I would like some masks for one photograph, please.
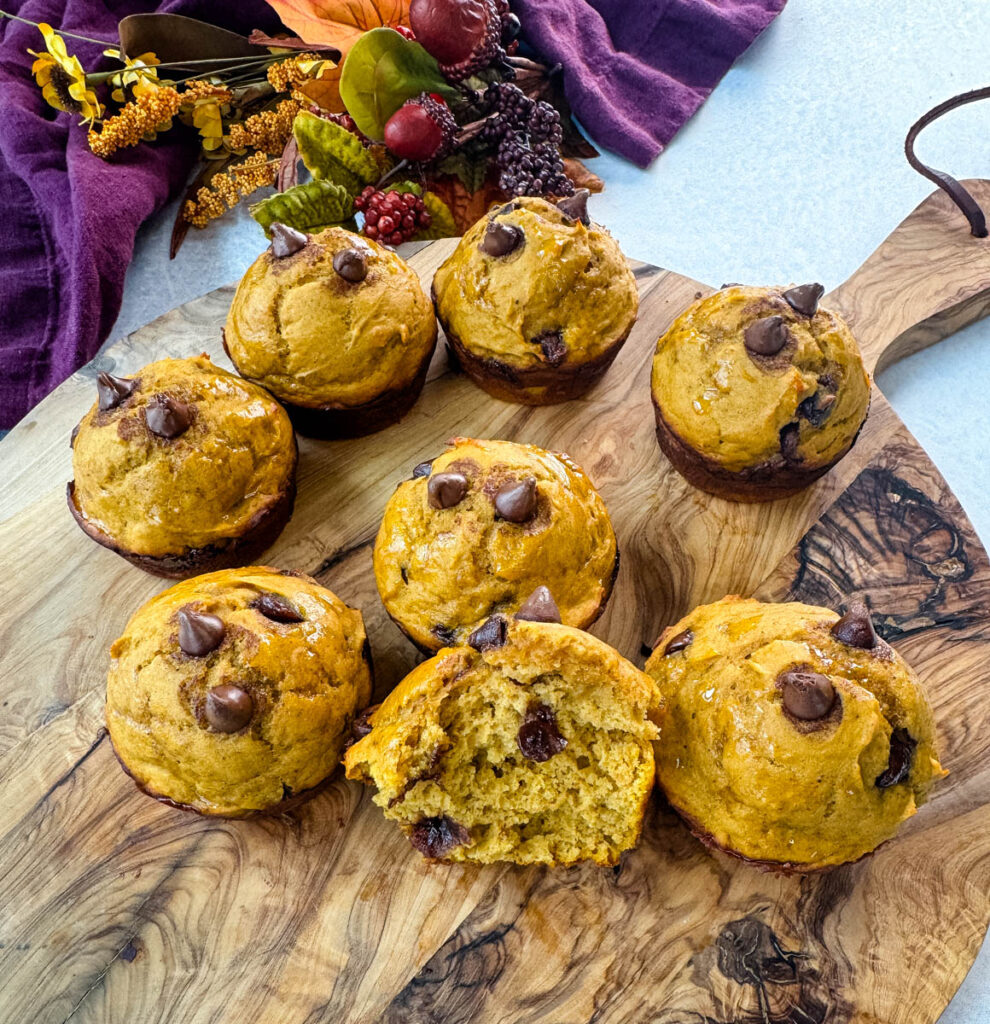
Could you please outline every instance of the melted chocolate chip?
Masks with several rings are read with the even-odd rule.
[[[752,354],[763,356],[771,356],[777,354],[788,343],[789,333],[782,317],[778,315],[774,315],[757,320],[748,326],[744,332],[744,343],[746,350]]]
[[[553,366],[559,365],[566,358],[567,350],[562,338],[561,332],[559,331],[545,332],[533,340],[540,345],[541,351],[546,361]]]
[[[98,406],[99,411],[105,412],[115,408],[135,391],[139,381],[116,377],[106,372],[100,372],[97,378]]]
[[[835,689],[827,676],[812,671],[802,670],[791,670],[781,674],[778,678],[778,683],[781,689],[783,704],[787,712],[796,719],[803,721],[813,721],[823,718],[831,711],[836,699]]]
[[[789,462],[798,462],[802,460],[798,450],[799,440],[799,428],[797,423],[790,423],[781,428],[779,435],[781,452],[785,460]]]
[[[488,224],[485,234],[479,246],[479,251],[487,255],[498,258],[506,256],[521,246],[524,240],[524,235],[522,229],[516,225],[492,220]]]
[[[559,730],[555,713],[551,707],[542,703],[532,703],[527,710],[525,718],[517,733],[517,743],[520,750],[527,759],[538,762],[544,762],[563,751],[568,743]]]
[[[186,431],[192,422],[192,416],[190,406],[166,394],[157,394],[150,400],[145,410],[145,419],[149,430],[156,435],[168,440],[174,439]]]
[[[833,637],[846,645],[867,650],[874,648],[878,640],[868,609],[861,601],[852,604],[841,618],[835,622],[830,631]]]
[[[251,602],[250,607],[258,611],[270,620],[285,624],[297,623],[304,620],[304,616],[287,600],[282,596],[271,593],[265,593],[260,595]]]
[[[813,317],[817,311],[818,303],[824,292],[824,287],[819,283],[810,283],[791,288],[783,292],[783,297],[794,310],[804,316]]]
[[[529,521],[537,512],[537,493],[535,477],[528,477],[521,481],[508,481],[499,488],[494,497],[494,506],[499,517],[508,521],[519,524]]]
[[[587,209],[588,200],[590,193],[587,188],[580,188],[571,196],[558,201],[557,206],[560,211],[573,220],[579,221],[586,226],[590,226],[590,220]]]
[[[202,657],[214,650],[221,644],[225,634],[224,622],[216,615],[198,612],[189,608],[183,608],[177,613],[179,646],[183,653],[192,657]]]
[[[270,228],[271,244],[270,248],[272,255],[276,258],[285,258],[294,254],[302,249],[308,243],[308,236],[300,231],[279,222],[274,222]]]
[[[425,857],[436,859],[444,857],[457,847],[466,844],[470,841],[470,834],[466,828],[446,816],[424,818],[412,826],[409,838],[412,846]]]
[[[415,466],[412,472],[412,478],[415,479],[429,476],[432,470],[432,460],[428,460],[420,463]]]
[[[431,507],[438,509],[446,509],[456,506],[467,494],[469,487],[468,479],[462,474],[454,472],[444,472],[430,475],[427,485],[428,500]]]
[[[456,630],[450,627],[443,625],[437,625],[431,628],[431,633],[445,646],[451,646],[455,644],[457,640]]]
[[[500,615],[493,615],[467,637],[467,643],[478,651],[482,652],[503,646],[507,638],[507,621]]]
[[[910,774],[917,742],[904,728],[895,728],[890,739],[890,748],[888,766],[875,780],[876,787],[882,789],[888,788],[906,781]]]
[[[820,389],[811,396],[800,403],[797,408],[797,414],[816,428],[822,426],[832,412],[837,401],[836,393],[826,390]]]
[[[240,731],[250,722],[254,708],[253,698],[246,691],[235,685],[220,685],[211,689],[206,695],[205,715],[209,724],[218,732],[229,733]]]
[[[516,202],[508,202],[496,210],[491,215],[492,218],[499,216],[502,216],[514,211],[519,208],[519,204]]]
[[[561,613],[549,589],[545,586],[538,586],[520,607],[513,617],[517,620],[551,623],[561,623]]]
[[[666,645],[664,649],[664,656],[668,656],[686,649],[693,642],[694,638],[693,630],[685,629],[674,636]]]
[[[372,729],[370,718],[381,705],[377,704],[368,707],[361,712],[355,719],[352,724],[351,733],[353,738],[352,742],[362,738],[370,733]]]
[[[337,252],[333,258],[333,269],[343,279],[351,283],[358,283],[366,279],[368,271],[366,255],[357,249],[349,248]]]
[[[725,282],[720,285],[720,290],[736,287],[744,287],[740,282]]]

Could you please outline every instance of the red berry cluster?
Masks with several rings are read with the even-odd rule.
[[[381,243],[394,246],[410,239],[420,230],[429,227],[432,219],[422,199],[413,193],[388,192],[378,191],[372,186],[367,186],[354,200],[354,207],[365,215],[363,233],[368,237]]]

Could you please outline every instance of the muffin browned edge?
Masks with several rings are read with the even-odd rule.
[[[605,591],[593,615],[583,626],[575,627],[584,630],[588,630],[604,612],[613,591],[620,567],[620,553],[617,540],[616,543],[616,552],[611,575],[606,584]],[[430,658],[448,645],[441,643],[436,647],[430,647],[422,644],[412,636],[406,628],[381,601],[383,606],[392,621],[413,645],[422,653]],[[467,641],[463,641],[453,645],[454,646],[464,646]]]
[[[87,519],[75,500],[74,480],[68,481],[66,493],[68,507],[78,525],[91,539],[119,555],[138,568],[156,576],[172,579],[182,579],[222,569],[250,565],[275,542],[292,515],[296,493],[295,475],[298,458],[297,447],[293,438],[293,463],[284,488],[269,504],[254,515],[240,536],[203,547],[190,549],[182,553],[157,556],[141,554],[125,549],[106,533]]]
[[[518,368],[494,357],[479,357],[470,352],[444,321],[440,314],[434,288],[430,288],[435,308],[446,338],[451,364],[461,369],[479,387],[495,398],[518,404],[537,406],[557,404],[580,397],[604,376],[627,339],[636,321],[632,320],[624,333],[595,358],[579,363],[563,363],[557,366],[541,365],[525,368]],[[543,388],[542,394],[535,395],[526,389]]]
[[[338,403],[309,406],[291,402],[284,397],[274,396],[288,413],[296,431],[304,436],[322,440],[340,440],[356,438],[377,432],[399,421],[412,409],[422,392],[436,346],[437,336],[435,332],[434,338],[411,380],[403,386],[386,390],[368,402],[350,406]],[[223,329],[221,335],[224,350],[239,373],[241,373],[228,348]],[[261,387],[266,388],[264,381],[241,375]]]
[[[664,418],[656,397],[650,389],[656,423],[656,434],[660,448],[677,471],[696,488],[726,499],[749,503],[765,502],[793,496],[824,475],[846,456],[858,439],[869,413],[869,400],[866,412],[855,435],[849,443],[835,458],[824,464],[799,466],[787,463],[780,454],[754,466],[738,471],[727,470],[712,459],[700,453],[681,438]]]

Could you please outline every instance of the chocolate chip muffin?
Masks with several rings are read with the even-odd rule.
[[[216,572],[176,584],[138,609],[113,647],[107,685],[106,719],[113,747],[123,767],[143,791],[172,805],[210,815],[239,817],[262,811],[280,810],[310,794],[336,770],[355,717],[371,697],[371,673],[362,615],[305,575],[263,567]]]
[[[645,669],[656,681],[666,704],[662,740],[657,747],[657,777],[670,802],[704,843],[740,858],[782,871],[810,871],[857,860],[887,841],[926,798],[933,782],[945,774],[938,761],[932,712],[920,682],[901,658],[876,634],[866,607],[855,604],[841,617],[828,609],[796,603],[770,604],[730,597],[696,609],[662,634]]]
[[[586,209],[587,189],[582,191],[554,205],[540,198],[521,197],[494,209],[467,232],[450,258],[438,269],[433,282],[434,301],[452,355],[473,381],[498,399],[540,406],[569,400],[583,394],[606,372],[631,330],[639,309],[636,282],[617,244],[603,228],[590,222]]]
[[[437,337],[437,326],[431,305],[414,271],[394,252],[369,239],[334,226],[312,236],[275,223],[270,247],[252,264],[238,286],[224,330],[224,346],[240,374],[270,390],[286,406],[299,432],[316,437],[354,437],[372,432],[396,422],[413,406],[422,389]]]
[[[824,474],[851,449],[866,418],[870,399],[870,384],[855,339],[841,316],[817,305],[824,288],[811,284],[785,289],[730,286],[691,305],[658,341],[652,372],[652,392],[660,447],[677,470],[698,488],[737,501],[766,501],[794,494]]]
[[[426,651],[465,641],[468,635],[495,612],[514,613],[525,604],[575,627],[586,628],[601,614],[611,592],[618,565],[616,539],[605,505],[584,472],[565,455],[507,441],[454,438],[445,452],[432,461],[416,466],[410,479],[400,484],[387,504],[374,549],[374,569],[379,592],[388,613],[413,642]]]
[[[654,777],[654,741],[661,704],[652,681],[602,641],[568,626],[494,616],[475,632],[468,645],[445,649],[413,670],[363,723],[363,736],[345,754],[346,777],[375,785],[375,801],[425,857],[437,860],[562,865],[584,860],[610,865],[637,843]]]
[[[291,515],[295,493],[296,442],[287,413],[266,391],[224,371],[203,355],[187,359],[166,359],[148,365],[130,378],[101,373],[97,382],[97,401],[73,433],[73,480],[68,485],[68,505],[78,524],[90,537],[151,574],[175,578],[252,561],[274,542]]]

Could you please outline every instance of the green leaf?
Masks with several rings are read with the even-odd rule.
[[[445,202],[433,192],[428,191],[423,194],[424,205],[431,216],[431,223],[429,227],[416,233],[413,240],[429,240],[457,236],[459,233],[451,211]]]
[[[353,198],[344,187],[327,180],[316,180],[303,184],[297,185],[287,191],[275,194],[250,206],[251,215],[268,233],[272,223],[280,222],[300,230],[305,230],[345,221],[353,215]]]
[[[293,132],[304,164],[314,178],[330,180],[344,186],[352,195],[356,195],[363,185],[376,181],[380,176],[378,164],[356,136],[339,125],[306,111],[298,113],[293,123]]]
[[[412,193],[418,196],[423,194],[423,187],[417,183],[406,180],[388,184],[381,191],[388,192]]]
[[[377,28],[362,34],[345,57],[340,80],[340,97],[357,126],[369,138],[378,141],[383,140],[385,123],[405,101],[424,92],[434,92],[454,100],[458,94],[441,75],[437,62],[422,46],[390,28]]]
[[[482,187],[488,172],[489,162],[487,157],[473,157],[462,149],[452,153],[437,163],[436,168],[439,173],[457,175],[467,192],[472,193],[477,191]]]

